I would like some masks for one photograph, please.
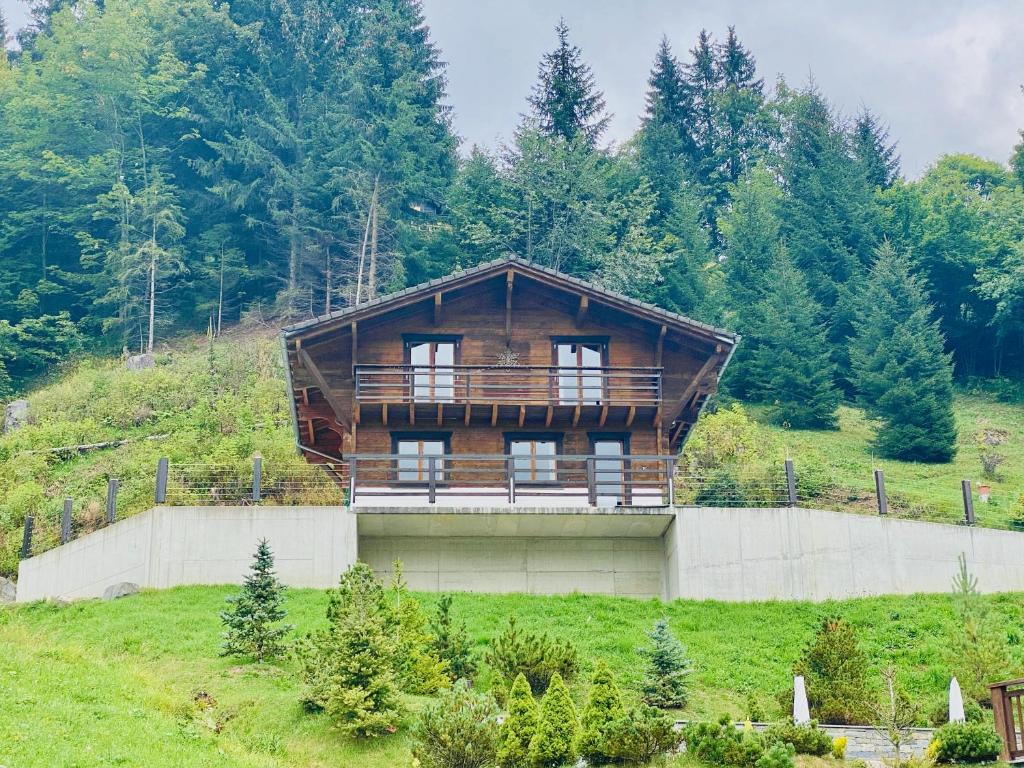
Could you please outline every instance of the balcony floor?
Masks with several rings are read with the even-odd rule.
[[[413,403],[397,401],[392,403],[360,403],[357,407],[357,423],[362,424],[391,426],[412,426],[475,425],[533,427],[630,427],[634,425],[656,425],[661,416],[661,407],[654,405],[632,405],[619,403],[597,404],[569,404],[486,402],[423,402]]]

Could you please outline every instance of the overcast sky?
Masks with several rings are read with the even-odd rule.
[[[455,107],[455,128],[466,143],[492,147],[511,135],[536,75],[537,60],[554,45],[553,27],[563,15],[594,72],[614,116],[606,138],[619,142],[637,129],[648,73],[660,36],[667,35],[678,55],[685,56],[702,26],[720,38],[733,23],[742,41],[757,57],[760,72],[770,86],[780,72],[792,86],[804,83],[810,74],[839,110],[850,115],[866,104],[890,125],[908,175],[917,176],[943,152],[972,152],[1005,163],[1024,123],[1024,3],[1019,0],[817,0],[633,0],[423,0],[429,25],[448,65],[450,103]],[[25,4],[19,0],[0,0],[0,4],[14,29],[25,21]]]

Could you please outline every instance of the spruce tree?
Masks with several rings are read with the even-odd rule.
[[[647,664],[641,686],[642,699],[646,704],[664,709],[685,707],[688,698],[689,678],[692,666],[685,647],[674,635],[669,627],[667,618],[656,621],[651,631],[646,634],[650,642],[650,647],[637,649]]]
[[[690,159],[691,174],[695,181],[705,189],[710,189],[717,180],[715,173],[718,141],[716,116],[717,112],[717,97],[722,81],[722,73],[717,60],[716,48],[710,34],[702,28],[695,46],[690,52],[691,60],[684,68],[686,84],[691,96],[693,123],[693,153]]]
[[[769,404],[771,420],[799,429],[834,429],[837,425],[837,412],[840,396],[834,384],[834,365],[831,360],[821,308],[809,294],[804,276],[782,252],[768,281],[770,291],[755,309],[756,320],[748,332],[754,343],[754,350],[749,361],[750,395]]]
[[[870,184],[874,187],[887,189],[899,178],[900,168],[900,158],[896,151],[896,144],[888,142],[888,132],[871,111],[864,107],[854,122],[851,133],[851,141],[853,154]]]
[[[416,695],[430,695],[449,687],[451,682],[447,665],[433,650],[433,639],[428,630],[428,620],[418,600],[410,594],[402,573],[401,561],[393,563],[393,577],[390,591],[393,601],[397,651],[397,669],[403,690]]]
[[[661,234],[660,248],[665,252],[660,268],[660,277],[652,301],[665,309],[710,322],[714,320],[718,309],[705,277],[709,265],[715,261],[711,251],[708,233],[701,216],[701,201],[686,186],[673,195],[668,215],[658,228]]]
[[[431,648],[436,656],[447,664],[450,677],[453,682],[462,679],[471,680],[476,671],[477,665],[472,653],[465,622],[455,623],[452,614],[452,595],[443,593],[438,600],[435,614],[430,622]]]
[[[587,701],[581,714],[577,739],[577,753],[585,759],[590,766],[607,764],[613,762],[616,756],[609,739],[609,733],[613,724],[625,714],[622,698],[611,671],[605,662],[599,660],[592,678]]]
[[[555,50],[544,55],[539,66],[538,82],[528,100],[543,132],[550,136],[558,136],[570,142],[580,138],[592,148],[606,128],[610,119],[605,113],[605,101],[603,95],[596,87],[595,79],[590,68],[582,59],[582,53],[579,47],[569,42],[569,29],[563,18],[556,27],[558,44]]]
[[[793,668],[794,674],[805,678],[808,701],[812,716],[821,722],[843,724],[862,723],[870,708],[870,695],[868,683],[868,658],[860,647],[854,627],[842,618],[827,617],[822,622],[816,635],[804,648]]]
[[[767,140],[759,118],[764,101],[762,80],[756,77],[756,58],[740,43],[734,27],[730,26],[725,43],[718,47],[717,60],[722,82],[721,91],[716,101],[717,147],[716,151],[721,178],[724,183],[735,183],[751,167],[756,163],[761,152],[766,148]],[[724,184],[718,191],[719,203],[728,195]]]
[[[555,673],[548,688],[541,701],[538,725],[530,744],[529,758],[532,768],[559,768],[564,765],[574,763],[577,757],[575,746],[577,726],[577,714],[568,690],[560,675]]]
[[[283,608],[284,588],[275,574],[273,555],[266,539],[259,542],[249,574],[245,576],[242,592],[226,600],[231,607],[220,614],[221,620],[226,628],[221,655],[251,656],[259,663],[279,656],[285,648],[283,640],[292,629],[292,625],[280,624],[287,614]]]
[[[308,636],[296,649],[305,688],[305,701],[308,706],[324,710],[344,734],[355,736],[376,736],[395,731],[401,711],[397,681],[398,646],[395,640],[395,617],[381,583],[365,563],[356,563],[342,575],[337,589],[331,592],[327,609],[328,626]]]
[[[524,675],[520,673],[515,680],[507,699],[507,715],[501,727],[496,759],[499,768],[527,768],[530,764],[530,745],[537,729],[540,713],[529,684]]]
[[[870,416],[882,421],[874,441],[882,456],[901,460],[933,462],[949,462],[955,454],[957,434],[952,407],[952,356],[944,351],[944,341],[920,280],[911,274],[906,260],[886,242],[877,250],[877,258],[858,306],[854,322],[855,336],[850,343],[850,357],[857,394]]]

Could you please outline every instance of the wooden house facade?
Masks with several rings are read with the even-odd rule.
[[[516,258],[506,258],[283,329],[297,445],[312,462],[323,463],[348,484],[352,505],[415,505],[428,502],[450,505],[660,505],[669,502],[674,458],[721,375],[739,337]]]

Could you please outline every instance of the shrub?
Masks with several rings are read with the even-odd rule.
[[[501,680],[506,690],[518,674],[523,674],[535,695],[539,695],[546,691],[553,675],[557,674],[565,681],[572,681],[578,669],[578,652],[570,642],[551,639],[547,634],[536,635],[519,631],[514,617],[510,617],[505,630],[493,640],[485,659]]]
[[[451,680],[472,679],[477,667],[470,648],[470,643],[465,623],[455,624],[451,614],[452,598],[451,594],[442,594],[438,600],[434,617],[430,620],[431,648],[437,657],[446,663]]]
[[[996,679],[1002,679],[1010,667],[1006,641],[1007,637],[998,615],[993,612],[977,588],[977,578],[969,571],[965,555],[961,554],[958,559],[958,571],[953,580],[953,595],[957,616],[947,648],[947,660],[953,674],[959,681],[964,697],[983,704],[989,700],[988,681]]]
[[[698,506],[721,507],[742,507],[748,505],[746,492],[734,469],[720,468],[709,473],[704,481],[700,486],[694,498],[694,504]]]
[[[306,637],[297,647],[296,652],[305,688],[305,702],[308,707],[324,710],[345,734],[355,736],[374,736],[395,731],[400,711],[396,675],[395,621],[382,585],[365,563],[356,563],[341,576],[339,587],[330,594],[327,610],[328,627]]]
[[[677,749],[683,738],[683,733],[675,728],[674,719],[657,708],[643,705],[630,710],[608,725],[606,732],[607,753],[615,761],[643,765],[647,764],[656,756]]]
[[[397,669],[403,689],[410,693],[420,695],[430,695],[449,687],[451,682],[447,665],[432,651],[432,639],[427,630],[427,619],[418,600],[410,594],[402,576],[401,562],[395,561],[394,566],[394,575],[391,588],[397,625]]]
[[[755,768],[794,768],[794,756],[795,752],[792,745],[777,743],[766,749],[760,758],[756,761]]]
[[[422,711],[413,731],[413,754],[423,768],[485,768],[494,764],[494,756],[498,746],[498,709],[492,697],[473,692],[467,685],[457,684],[452,690],[448,691]]]
[[[528,768],[530,744],[536,731],[539,718],[539,710],[532,694],[529,684],[524,675],[519,674],[514,681],[508,698],[507,715],[501,727],[497,757],[497,763],[500,768]]]
[[[604,662],[599,662],[593,675],[587,701],[580,718],[580,728],[577,740],[577,753],[585,759],[589,765],[603,765],[614,761],[615,756],[611,750],[608,739],[608,732],[610,725],[624,716],[624,709],[620,693],[610,669]]]
[[[796,753],[817,756],[825,756],[831,754],[833,744],[828,734],[818,728],[816,723],[802,724],[788,722],[773,725],[764,733],[763,738],[766,745],[779,744],[789,744],[794,748]]]
[[[575,743],[577,724],[576,711],[568,691],[560,675],[556,672],[552,675],[548,689],[541,700],[540,717],[536,731],[531,741],[529,755],[531,765],[535,768],[556,768],[567,763],[572,764],[576,761]]]
[[[683,738],[688,752],[701,761],[711,764],[733,766],[737,768],[752,768],[764,754],[764,748],[762,740],[753,734],[737,729],[728,715],[722,715],[717,722],[696,722],[688,724],[683,730]]]
[[[219,615],[226,628],[221,655],[235,655],[250,656],[259,662],[279,656],[284,651],[284,637],[291,631],[292,626],[278,623],[286,617],[286,612],[281,606],[284,595],[284,588],[274,572],[274,558],[267,542],[264,538],[259,542],[250,571],[245,577],[241,593],[227,599],[230,608]]]
[[[929,722],[932,726],[937,728],[949,723],[949,702],[948,695],[943,694],[936,702],[928,717]],[[978,702],[970,698],[964,698],[963,703],[966,722],[982,722],[985,718],[985,712]]]
[[[832,742],[831,753],[833,758],[840,761],[845,760],[845,758],[848,741],[847,737],[843,736],[835,738]]]
[[[930,751],[940,763],[976,763],[993,761],[999,756],[1002,746],[999,736],[989,724],[978,722],[967,722],[963,723],[948,723],[936,731]]]
[[[863,724],[869,720],[871,695],[868,680],[868,660],[859,646],[854,628],[843,619],[832,617],[824,619],[816,635],[804,649],[794,668],[794,674],[804,676],[807,688],[808,702],[812,715],[820,722],[835,724]]]
[[[641,692],[644,703],[661,708],[682,708],[686,705],[691,667],[685,647],[672,633],[665,618],[656,622],[653,628],[647,635],[651,647],[639,649],[639,653],[646,661],[646,670],[641,686]]]

